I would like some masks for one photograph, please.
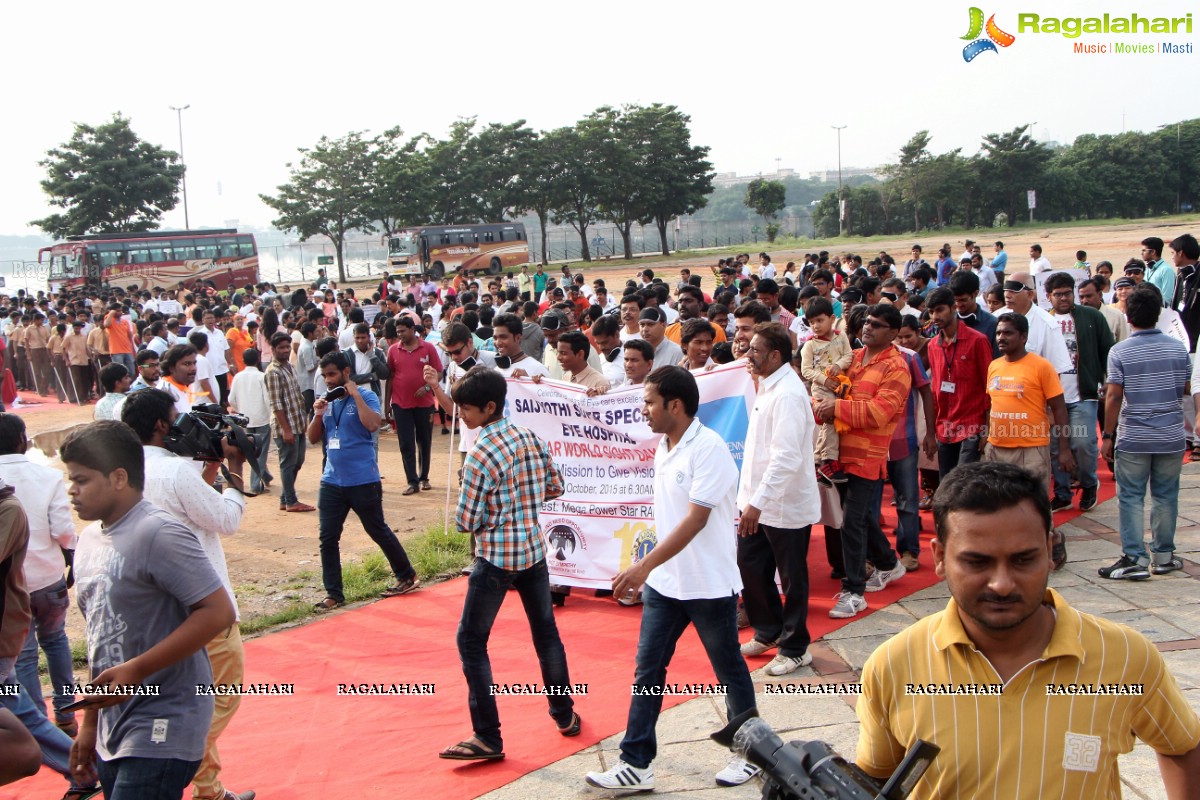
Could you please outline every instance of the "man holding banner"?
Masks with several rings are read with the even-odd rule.
[[[791,368],[792,348],[788,330],[779,323],[761,323],[757,325],[747,353],[750,372],[760,380],[757,397],[749,422],[737,501],[742,513],[738,529],[738,564],[744,585],[743,596],[749,621],[755,630],[755,637],[740,648],[743,655],[756,656],[778,647],[778,654],[766,668],[766,674],[781,677],[813,662],[807,648],[811,639],[807,628],[808,586],[807,554],[812,524],[821,519],[814,461],[814,418],[807,412],[811,401],[797,373]],[[774,580],[778,569],[785,598],[782,602]]]
[[[736,512],[737,468],[727,444],[718,433],[696,419],[701,397],[694,376],[681,366],[658,367],[646,380],[642,413],[653,433],[663,434],[654,456],[654,516],[659,539],[653,550],[612,580],[616,597],[630,596],[643,586],[643,608],[631,704],[619,762],[606,772],[588,772],[586,781],[596,787],[629,791],[648,791],[654,788],[653,762],[657,751],[655,728],[661,708],[667,670],[677,642],[690,623],[695,626],[719,683],[726,688],[729,719],[756,707],[754,688],[747,666],[738,649],[737,596],[742,587],[730,528]],[[759,769],[736,756],[715,778],[723,786],[741,785],[758,774]]]

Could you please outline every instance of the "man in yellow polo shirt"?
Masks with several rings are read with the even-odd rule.
[[[857,712],[861,725],[856,763],[875,777],[889,776],[917,738],[932,742],[942,749],[911,795],[916,800],[934,797],[1060,797],[1096,799],[1122,797],[1116,757],[1133,749],[1135,736],[1156,751],[1167,798],[1200,798],[1200,723],[1154,645],[1131,628],[1072,609],[1060,594],[1049,588],[1051,510],[1043,480],[1013,464],[984,462],[960,466],[946,477],[934,498],[935,573],[945,578],[952,596],[946,609],[923,619],[881,645],[865,663]]]

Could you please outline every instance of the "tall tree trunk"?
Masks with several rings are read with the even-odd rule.
[[[572,223],[579,234],[581,239],[581,260],[585,262],[591,262],[590,248],[587,236],[587,232],[589,225],[585,223]]]
[[[345,284],[346,280],[346,276],[344,262],[344,244],[345,238],[343,234],[333,240],[335,251],[338,270],[339,282],[339,288]]]
[[[655,222],[659,232],[662,255],[667,256],[671,255],[670,247],[667,238],[667,228],[670,220],[660,217],[656,217]]]
[[[632,222],[626,222],[618,224],[618,228],[621,234],[622,238],[624,254],[624,259],[628,261],[632,259],[632,247],[631,234]]]
[[[548,211],[542,210],[537,211],[539,221],[541,234],[541,251],[540,255],[541,259],[540,263],[545,267],[548,263],[547,223]]]

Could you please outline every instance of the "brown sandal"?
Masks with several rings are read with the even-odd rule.
[[[314,610],[319,611],[323,611],[330,610],[344,606],[344,601],[339,601],[330,597],[328,597],[313,605]]]

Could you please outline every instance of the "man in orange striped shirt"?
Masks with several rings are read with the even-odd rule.
[[[1117,756],[1132,751],[1136,736],[1156,751],[1166,797],[1176,800],[1200,797],[1200,723],[1154,644],[1128,627],[1075,610],[1047,584],[1052,567],[1051,512],[1045,482],[1023,467],[998,461],[961,465],[946,477],[934,498],[934,571],[945,579],[952,596],[945,610],[922,619],[881,645],[864,664],[857,714],[861,724],[856,763],[876,778],[889,775],[917,738],[935,743],[942,749],[911,794],[913,800],[940,797],[1116,799],[1122,792]],[[1158,794],[1142,778],[1140,789]]]
[[[839,456],[847,481],[842,539],[845,573],[835,606],[829,613],[832,618],[850,618],[867,608],[863,591],[879,591],[906,573],[880,527],[873,499],[886,476],[888,455],[892,436],[911,388],[911,375],[907,362],[893,343],[901,325],[900,312],[888,302],[869,307],[861,338],[864,347],[855,353],[847,374],[851,387],[851,396],[841,399],[831,397],[816,399],[814,409],[820,422],[840,421],[850,428],[840,434]],[[876,568],[869,581],[865,573],[868,558]]]

